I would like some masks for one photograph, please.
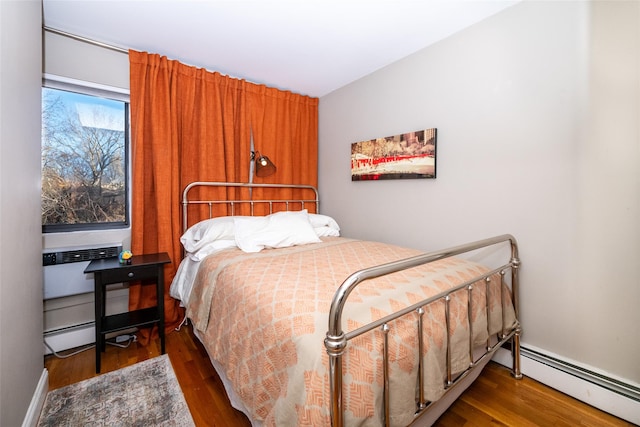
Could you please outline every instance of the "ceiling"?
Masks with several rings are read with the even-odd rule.
[[[488,17],[514,4],[520,0],[203,0],[197,1],[175,0],[145,1],[65,0],[43,0],[44,26],[56,29],[118,47],[160,54],[184,63],[261,84],[315,97],[320,97]]]

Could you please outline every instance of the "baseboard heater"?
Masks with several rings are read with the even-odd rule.
[[[609,375],[603,374],[576,364],[575,362],[564,360],[555,355],[546,353],[539,349],[525,346],[521,346],[521,365],[523,374],[528,377],[594,407],[618,417],[640,427],[640,387],[634,382],[617,379]],[[510,346],[504,346],[495,355],[493,360],[507,368],[511,367],[512,362]]]
[[[72,348],[79,347],[95,343],[95,322],[91,321],[45,331],[43,334],[44,350],[45,355],[55,353]]]
[[[521,355],[528,358],[571,375],[578,378],[604,388],[612,392],[616,393],[633,400],[640,402],[640,388],[616,379],[567,362],[526,347],[521,347]]]
[[[640,387],[619,380],[576,365],[525,346],[521,346],[521,356],[555,369],[615,393],[638,402],[640,402]],[[506,350],[511,351],[511,342],[506,342],[502,347]]]

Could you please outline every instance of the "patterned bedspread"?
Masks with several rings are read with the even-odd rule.
[[[380,243],[339,238],[323,238],[323,243],[262,251],[256,254],[246,254],[236,249],[226,250],[202,260],[187,307],[187,313],[200,333],[211,357],[219,362],[253,419],[262,421],[265,426],[317,426],[330,424],[330,405],[328,359],[323,342],[328,326],[328,312],[334,292],[349,274],[363,268],[417,255],[418,251]],[[450,258],[362,283],[350,296],[343,318],[343,329],[349,331],[484,273],[487,269],[479,264],[457,258]],[[351,341],[345,359],[344,397],[346,425],[379,426],[382,395],[382,334],[376,331]],[[412,421],[415,404],[417,361],[416,315],[391,322],[390,355],[392,425],[407,425]],[[426,398],[436,400],[443,394],[446,371],[446,344],[444,303],[439,301],[427,308],[424,319]],[[504,314],[509,328],[515,321],[508,291],[500,292],[500,279],[491,281],[488,308],[484,281],[474,286],[473,297],[474,345],[483,345],[487,337],[487,311],[491,334],[501,331],[503,315],[500,294],[509,308]],[[469,366],[469,339],[467,321],[467,291],[460,291],[451,302],[453,372],[460,372]]]

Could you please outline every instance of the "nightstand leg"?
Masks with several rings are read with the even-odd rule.
[[[157,282],[157,305],[159,313],[159,317],[158,330],[161,342],[161,354],[165,354],[165,347],[164,306],[164,265],[160,265],[159,268]]]
[[[103,327],[102,325],[104,317],[106,316],[106,285],[102,285],[101,288],[102,292],[101,293],[101,314],[100,321],[101,325],[100,332],[100,351],[105,353],[106,349],[106,335],[102,333]]]
[[[95,341],[96,373],[100,373],[101,364],[102,338],[101,329],[102,331],[102,313],[104,309],[104,298],[103,294],[100,274],[96,273],[94,276],[94,284],[95,288],[94,291],[95,325]]]

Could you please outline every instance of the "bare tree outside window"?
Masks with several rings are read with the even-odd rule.
[[[42,106],[42,217],[43,231],[69,231],[77,229],[118,227],[128,225],[127,178],[128,105],[124,102],[43,87]]]

